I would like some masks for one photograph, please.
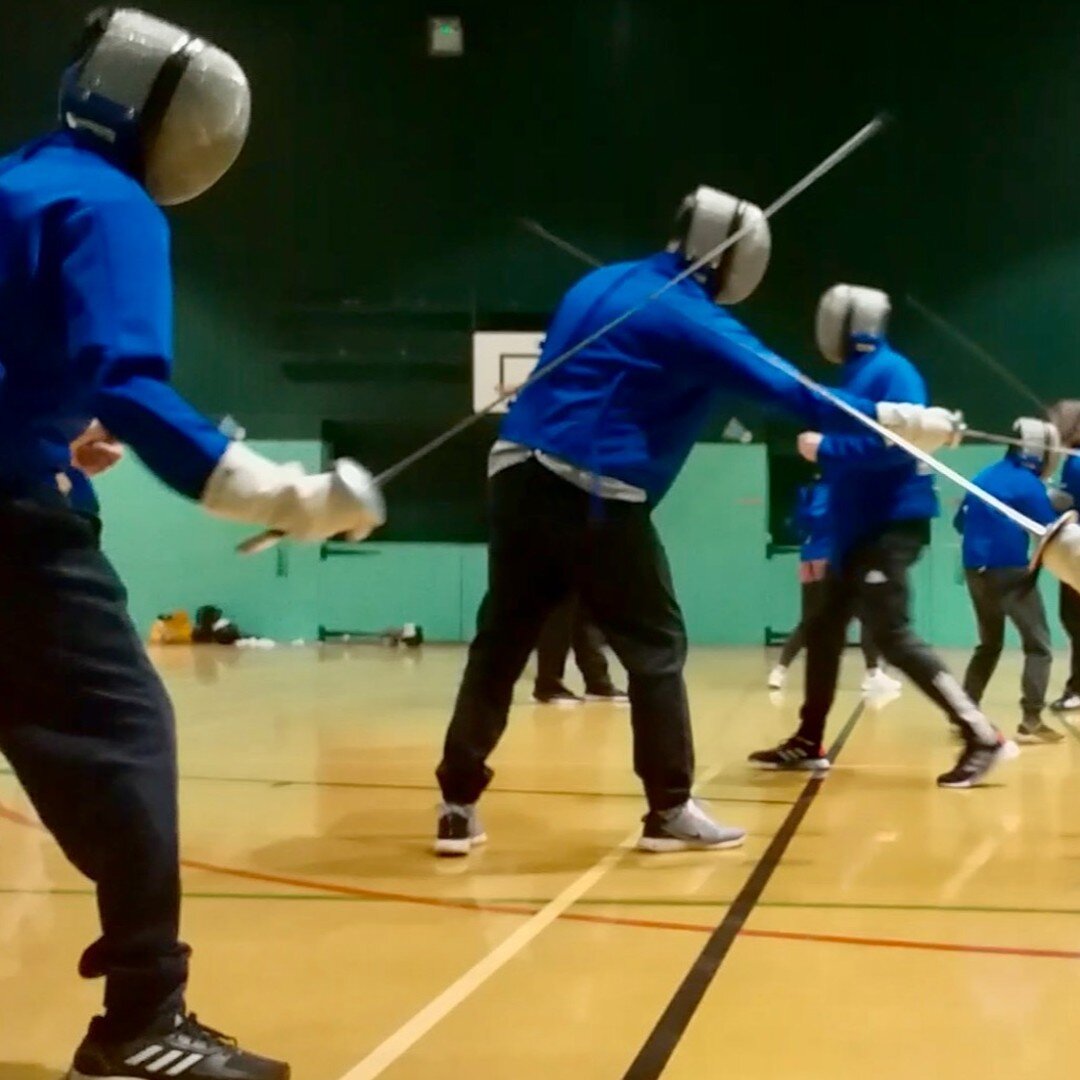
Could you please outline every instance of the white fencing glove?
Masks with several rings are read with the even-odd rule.
[[[299,541],[320,541],[344,533],[350,540],[361,541],[386,521],[385,505],[380,491],[368,471],[350,459],[339,459],[333,471],[310,475],[298,463],[283,465],[268,460],[241,442],[232,441],[210,477],[202,494],[201,503],[211,514],[231,520],[261,526]]]
[[[1075,511],[1069,511],[1050,528],[1037,549],[1033,561],[1033,568],[1043,565],[1061,581],[1075,590],[1080,592],[1080,524],[1077,524],[1077,515]]]
[[[954,447],[959,445],[965,430],[963,414],[938,407],[901,403],[882,402],[877,405],[877,420],[881,425],[920,449],[932,452],[944,447]]]

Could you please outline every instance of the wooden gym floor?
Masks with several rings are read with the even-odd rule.
[[[207,1020],[261,1051],[289,1058],[299,1080],[418,1080],[663,1077],[679,1080],[807,1078],[1075,1078],[1080,1066],[1075,1034],[1080,994],[1080,730],[1059,746],[1029,748],[986,789],[939,792],[932,779],[956,754],[943,722],[912,690],[879,710],[860,705],[858,657],[851,653],[829,735],[842,743],[836,769],[824,782],[749,771],[743,757],[791,729],[798,692],[776,705],[762,688],[768,661],[761,650],[694,650],[688,673],[698,741],[701,790],[719,816],[750,828],[743,851],[647,856],[619,848],[635,832],[642,805],[629,765],[627,711],[600,704],[565,711],[531,706],[524,681],[483,810],[491,844],[468,861],[436,861],[428,852],[437,797],[431,774],[462,661],[461,649],[428,647],[419,655],[358,646],[261,652],[173,649],[156,655],[177,702],[180,723],[186,935],[196,949],[190,1004]],[[46,837],[9,771],[0,775],[0,1080],[45,1080],[63,1069],[101,990],[73,975],[79,951],[96,934],[93,895]],[[1018,658],[1008,656],[992,687],[991,711],[1012,727],[1018,691]]]

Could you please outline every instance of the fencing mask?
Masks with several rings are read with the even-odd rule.
[[[1048,479],[1056,470],[1062,457],[1062,443],[1059,431],[1053,423],[1038,418],[1019,418],[1012,428],[1024,445],[1014,450],[1022,462],[1044,479]]]
[[[132,163],[148,192],[159,205],[174,205],[195,198],[215,184],[234,163],[246,139],[250,118],[250,91],[245,74],[235,59],[210,43],[178,27],[140,11],[128,8],[101,8],[90,16],[73,62],[63,75],[60,92],[60,120],[65,128],[87,132],[112,148],[127,163]]]
[[[829,361],[839,364],[859,353],[872,351],[880,345],[885,335],[891,304],[887,294],[876,289],[839,283],[826,291],[819,302],[816,321],[816,339],[821,352]]]
[[[718,304],[735,304],[749,297],[761,282],[768,265],[771,249],[771,236],[768,221],[758,206],[710,187],[702,186],[684,200],[677,215],[674,235],[668,250],[680,252],[689,262],[694,262],[728,239],[740,233],[742,237],[704,267],[699,276],[707,286]]]

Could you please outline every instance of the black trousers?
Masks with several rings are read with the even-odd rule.
[[[826,719],[834,699],[838,673],[848,624],[857,610],[888,663],[903,671],[968,737],[989,742],[992,730],[981,713],[936,655],[911,629],[909,569],[917,560],[928,538],[926,521],[894,523],[873,539],[852,550],[840,566],[830,567],[822,606],[807,625],[806,695],[801,712],[800,734],[818,744],[822,741]]]
[[[576,595],[571,595],[550,614],[541,631],[537,644],[537,675],[535,685],[537,693],[556,691],[562,687],[567,657],[572,648],[576,664],[584,679],[586,692],[602,693],[611,687],[611,679],[607,659],[603,650],[604,639],[598,628],[592,623]]]
[[[486,763],[504,731],[514,687],[550,613],[571,594],[577,594],[628,672],[635,768],[653,810],[673,807],[688,799],[695,765],[683,669],[687,650],[683,618],[675,597],[666,557],[645,505],[596,499],[532,460],[499,473],[491,482],[489,581],[437,774],[445,801],[460,804],[475,802],[494,775]]]
[[[1038,719],[1045,705],[1052,661],[1051,638],[1041,595],[1023,568],[995,568],[982,570],[966,570],[966,580],[978,623],[979,642],[969,663],[964,681],[965,692],[977,703],[981,702],[987,685],[995,670],[1003,647],[1006,617],[1012,622],[1020,635],[1024,657],[1021,708],[1025,718]]]
[[[828,587],[824,578],[819,580],[804,582],[801,587],[801,620],[784,643],[778,662],[783,667],[788,668],[805,646],[807,623],[813,618],[827,598]],[[865,665],[868,670],[876,668],[880,665],[880,651],[864,621],[861,625],[860,645],[864,656]]]
[[[1061,584],[1059,596],[1059,613],[1061,622],[1070,640],[1070,671],[1065,690],[1065,694],[1080,694],[1080,594],[1066,585]]]
[[[71,511],[58,492],[44,491],[29,498],[0,499],[0,702],[0,747],[41,818],[72,863],[96,885],[102,934],[82,955],[79,973],[88,978],[105,976],[106,1021],[119,1037],[132,1033],[163,1014],[182,1008],[189,950],[178,940],[180,900],[174,720],[168,699],[127,614],[124,588],[98,546],[98,523]]]

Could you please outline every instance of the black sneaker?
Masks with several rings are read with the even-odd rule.
[[[1054,711],[1061,712],[1080,710],[1080,694],[1067,691],[1058,699],[1051,703],[1049,707]]]
[[[821,771],[828,770],[831,764],[826,755],[824,748],[800,736],[796,735],[784,741],[774,748],[751,753],[748,759],[750,763],[762,769],[779,770],[810,770]]]
[[[465,805],[442,803],[439,807],[439,816],[434,850],[435,854],[445,857],[461,857],[469,854],[474,847],[481,845],[487,841],[487,836],[480,823],[476,810],[475,804]]]
[[[1064,735],[1046,724],[1041,719],[1037,718],[1033,720],[1025,720],[1019,725],[1015,739],[1018,744],[1032,745],[1041,744],[1054,744],[1063,741]]]
[[[949,771],[939,776],[937,780],[938,786],[946,788],[963,789],[978,785],[994,767],[1003,762],[1015,759],[1019,754],[1019,748],[1016,743],[999,735],[999,740],[993,744],[970,742],[966,744],[955,766]]]
[[[239,1048],[234,1040],[199,1023],[195,1015],[176,1016],[173,1023],[121,1042],[109,1040],[103,1018],[95,1018],[91,1023],[88,1033],[77,1051],[69,1075],[69,1080],[106,1080],[176,1078],[187,1080],[288,1080],[291,1068],[285,1063],[251,1054]]]
[[[549,704],[558,707],[573,707],[581,704],[582,699],[576,695],[563,685],[549,689],[535,689],[533,696],[535,701],[540,704]]]
[[[605,702],[611,704],[629,704],[629,695],[627,691],[617,688],[612,684],[591,687],[586,687],[585,696],[585,702]]]

